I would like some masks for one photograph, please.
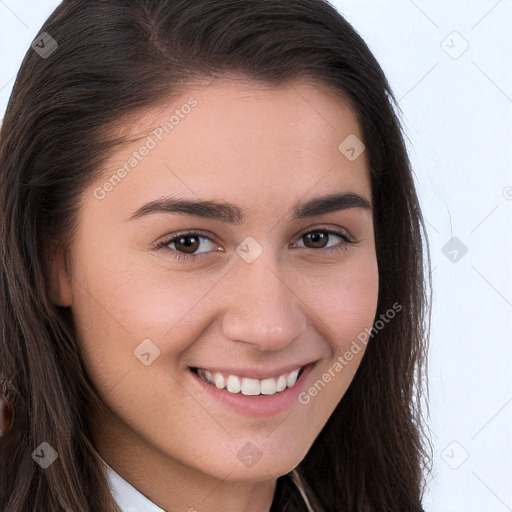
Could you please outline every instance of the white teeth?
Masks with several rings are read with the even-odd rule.
[[[225,377],[222,373],[208,371],[210,370],[197,369],[197,374],[207,382],[214,385],[220,389],[225,389],[229,392],[234,394],[241,393],[248,396],[262,395],[272,395],[280,392],[295,385],[301,368],[299,368],[287,374],[280,375],[278,378],[267,378],[262,380],[231,375]]]
[[[286,375],[280,375],[277,381],[276,390],[278,392],[283,391],[287,386],[287,382]]]
[[[261,393],[267,395],[272,395],[276,393],[276,382],[274,378],[268,378],[261,381]]]
[[[241,382],[239,377],[234,375],[230,375],[227,380],[226,383],[226,389],[230,392],[235,394],[241,391]]]
[[[288,375],[287,380],[287,385],[288,387],[292,387],[295,383],[297,379],[299,371],[300,370],[294,370]]]
[[[214,376],[214,384],[215,384],[217,388],[221,389],[225,388],[225,380],[223,375],[219,373],[215,373]]]
[[[260,381],[256,379],[244,378],[242,380],[241,386],[241,390],[242,394],[247,395],[259,395],[260,393]]]

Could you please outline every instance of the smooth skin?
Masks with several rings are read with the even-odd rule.
[[[371,208],[354,207],[293,220],[292,208],[311,199],[337,192],[357,194],[371,204],[371,185],[365,152],[352,162],[337,148],[351,133],[362,139],[357,119],[344,100],[322,87],[299,81],[276,87],[234,78],[188,89],[182,98],[144,112],[143,116],[119,126],[140,139],[111,154],[102,177],[92,183],[82,198],[76,235],[67,251],[55,251],[53,283],[55,302],[72,310],[88,372],[108,410],[108,415],[94,414],[91,420],[95,444],[106,461],[127,480],[167,511],[234,512],[269,512],[277,478],[293,469],[301,462],[352,381],[364,351],[360,351],[307,405],[297,401],[284,411],[260,417],[245,415],[213,399],[188,368],[280,368],[299,361],[317,362],[307,379],[306,389],[315,384],[360,333],[373,325],[378,299],[378,273]],[[191,199],[223,201],[237,205],[245,216],[239,224],[182,213],[157,212],[129,219],[145,203],[169,196]],[[93,193],[139,149],[153,129],[168,120],[192,95],[198,104],[101,200]],[[159,348],[161,354],[147,367],[133,353],[145,338]],[[250,235],[264,251],[250,264],[235,250]],[[243,464],[236,454],[249,441],[263,456],[252,468]],[[176,241],[158,249],[154,245],[182,232],[199,233],[203,238],[188,241],[188,248]],[[324,235],[323,242],[303,236],[312,231],[321,237],[322,229],[333,229],[345,235]],[[179,261],[176,255],[189,253],[196,246],[195,259]]]

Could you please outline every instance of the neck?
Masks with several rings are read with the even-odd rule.
[[[163,453],[142,439],[126,425],[118,423],[113,424],[112,418],[102,418],[101,421],[95,421],[91,426],[95,446],[104,461],[122,477],[150,500],[167,512],[185,511],[190,512],[256,512],[269,512],[272,504],[276,483],[274,478],[256,483],[237,482],[233,472],[229,472],[222,478],[216,478],[189,467]]]

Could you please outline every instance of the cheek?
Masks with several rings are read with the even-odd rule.
[[[113,343],[118,349],[123,338],[133,345],[132,350],[147,337],[156,341],[171,336],[170,332],[180,330],[184,321],[190,329],[190,318],[193,318],[198,305],[208,294],[210,290],[223,276],[219,275],[208,278],[192,278],[184,273],[172,275],[162,271],[156,272],[151,270],[151,265],[136,263],[127,258],[125,261],[117,260],[114,267],[110,261],[90,259],[81,266],[81,271],[74,280],[73,310],[82,332],[90,339],[103,340],[104,346]]]
[[[149,265],[137,265],[129,258],[117,258],[114,266],[112,260],[88,256],[76,265],[77,271],[73,281],[73,316],[88,373],[108,401],[107,396],[130,372],[129,378],[136,378],[141,392],[146,384],[151,388],[155,383],[155,377],[152,373],[155,365],[145,366],[136,357],[137,347],[148,347],[158,367],[161,363],[172,373],[179,370],[183,354],[194,340],[200,336],[205,323],[205,308],[215,300],[213,291],[218,291],[215,285],[222,280],[222,274],[193,279],[185,273],[172,273],[157,271]],[[145,340],[151,340],[149,346]]]
[[[300,396],[300,403],[310,407],[310,416],[318,419],[317,429],[320,429],[344,395],[353,379],[366,349],[367,334],[372,328],[377,308],[379,285],[378,265],[374,255],[370,253],[337,272],[332,272],[322,286],[311,288],[308,297],[308,304],[317,319],[316,325],[323,330],[322,334],[331,347],[331,357],[322,362],[318,370],[319,378]]]
[[[379,285],[378,278],[378,272],[376,264],[374,268],[370,267],[354,274],[352,279],[340,284],[338,288],[339,292],[339,306],[337,309],[337,317],[336,326],[343,335],[343,339],[338,348],[346,350],[346,341],[356,339],[358,335],[373,324],[377,309]]]
[[[345,351],[347,346],[366,328],[371,327],[374,321],[377,308],[379,285],[379,278],[377,262],[374,256],[363,257],[353,264],[329,273],[325,279],[319,280],[305,292],[308,306],[319,320],[316,325],[324,328],[323,333],[335,352]]]

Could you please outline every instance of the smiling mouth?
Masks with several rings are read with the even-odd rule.
[[[240,394],[248,396],[267,395],[271,395],[278,394],[295,385],[298,379],[308,364],[289,372],[272,378],[258,379],[242,377],[235,375],[218,372],[214,372],[200,368],[189,368],[195,373],[204,381],[209,384],[233,394]]]

